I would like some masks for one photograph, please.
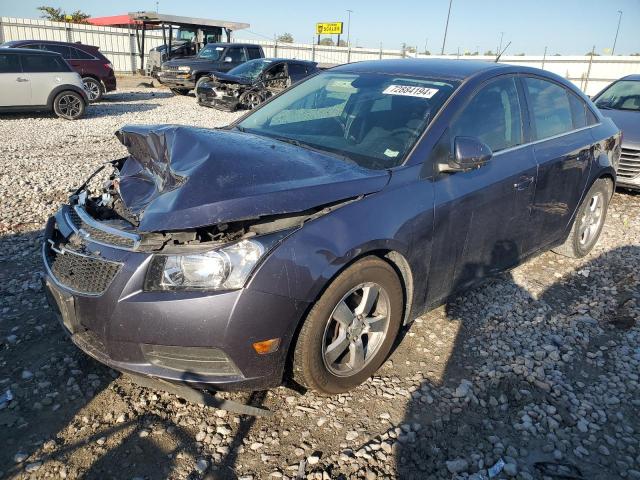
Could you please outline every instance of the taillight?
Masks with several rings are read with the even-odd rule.
[[[105,63],[104,66],[108,69],[113,69],[113,65],[110,63]]]

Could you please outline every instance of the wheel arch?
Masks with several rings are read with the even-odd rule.
[[[88,100],[86,96],[86,92],[82,89],[74,85],[68,84],[64,84],[56,87],[50,92],[47,101],[47,106],[49,109],[53,109],[53,103],[56,97],[61,93],[65,91],[72,91],[79,94],[83,100],[86,108],[88,105]]]
[[[320,289],[316,292],[315,296],[306,309],[296,326],[290,341],[287,346],[287,350],[285,358],[284,381],[287,382],[292,378],[292,370],[293,356],[300,331],[311,309],[326,290],[341,273],[357,262],[368,257],[377,257],[391,266],[398,276],[403,292],[404,309],[402,322],[402,326],[407,325],[410,321],[413,303],[414,287],[413,274],[409,263],[404,255],[397,250],[386,248],[376,248],[364,251],[355,256],[335,270]]]
[[[88,74],[81,75],[81,77],[82,79],[87,78],[91,78],[95,80],[99,83],[102,88],[104,88],[104,84],[100,78],[96,75],[92,73],[86,73]]]

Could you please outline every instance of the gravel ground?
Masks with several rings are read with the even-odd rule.
[[[577,262],[549,252],[417,319],[378,375],[350,394],[324,398],[281,387],[268,392],[231,395],[236,399],[250,400],[276,411],[273,419],[244,417],[187,403],[171,395],[144,389],[81,354],[62,333],[40,287],[41,270],[38,252],[42,225],[69,191],[101,163],[126,154],[112,133],[125,123],[179,123],[206,126],[222,126],[237,116],[197,107],[192,97],[174,97],[164,90],[132,89],[108,95],[105,102],[90,108],[87,118],[71,123],[48,116],[14,115],[0,118],[0,395],[10,389],[14,400],[0,404],[0,478],[160,479],[285,478],[488,478],[487,469],[499,462],[497,478],[544,479],[539,467],[574,466],[584,479],[640,478],[640,389],[638,376],[640,372],[640,195],[622,191],[615,193],[603,235],[593,254]]]

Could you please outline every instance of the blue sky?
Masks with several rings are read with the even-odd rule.
[[[495,50],[500,40],[500,32],[504,32],[503,45],[511,41],[507,54],[525,53],[541,55],[546,45],[550,54],[558,53],[583,55],[595,45],[597,53],[605,53],[604,49],[612,47],[618,19],[618,9],[624,12],[615,53],[626,54],[640,51],[640,0],[483,0],[454,0],[445,52],[485,50]],[[297,42],[309,43],[313,39],[314,26],[316,21],[344,21],[346,30],[347,8],[353,10],[351,25],[351,41],[361,46],[390,48],[397,49],[404,42],[422,50],[428,38],[428,49],[433,53],[440,53],[449,0],[397,0],[393,1],[339,0],[324,0],[317,2],[252,0],[208,1],[184,0],[159,0],[160,12],[181,15],[246,22],[251,24],[250,32],[238,32],[238,36],[246,39],[270,37],[277,33],[290,32]],[[156,0],[112,0],[96,2],[84,0],[0,0],[0,16],[38,18],[37,6],[44,4],[60,7],[69,12],[80,9],[95,16],[113,15],[134,10],[155,10]]]

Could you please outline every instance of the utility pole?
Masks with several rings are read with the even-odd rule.
[[[424,52],[425,55],[426,53],[428,50],[427,51],[428,41],[428,37],[425,41]]]
[[[351,13],[353,13],[353,10],[348,9],[347,11],[348,13],[348,17],[347,36],[347,46],[350,47],[350,23]]]
[[[499,55],[501,51],[502,44],[504,32],[501,32],[499,44],[496,54]]]
[[[156,3],[156,13],[160,12],[159,11],[159,1],[154,2]]]
[[[623,12],[620,10],[618,10],[619,17],[618,22],[617,28],[613,45],[611,53],[611,55],[614,55],[616,45],[622,17]]]
[[[444,53],[448,28],[450,16],[452,4],[452,0],[449,1],[449,6],[446,23],[441,53],[441,55],[444,55]]]

